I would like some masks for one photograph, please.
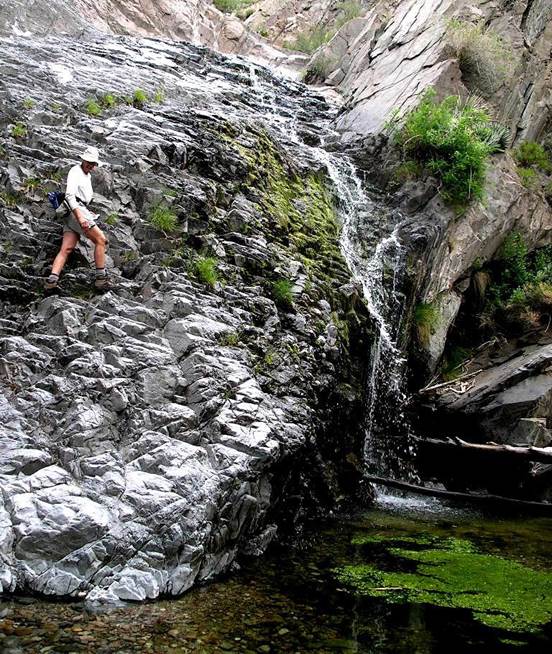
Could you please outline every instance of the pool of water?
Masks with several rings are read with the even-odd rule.
[[[352,518],[337,518],[310,529],[300,547],[274,547],[264,558],[242,562],[241,569],[224,579],[196,589],[181,598],[131,606],[100,614],[88,612],[81,603],[49,602],[27,597],[0,599],[0,653],[48,653],[93,652],[97,654],[136,652],[267,653],[276,652],[356,652],[369,654],[539,653],[552,651],[552,561],[552,519],[515,516],[492,516],[454,509],[434,500],[381,496],[377,508]]]

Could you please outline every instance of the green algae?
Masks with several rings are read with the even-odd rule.
[[[452,537],[442,539],[424,533],[419,536],[387,536],[376,534],[353,538],[353,544],[368,545],[384,545],[387,553],[398,567],[404,568],[406,563],[416,567],[411,571],[381,569],[374,564],[345,565],[335,571],[338,579],[361,595],[382,598],[388,603],[399,604],[407,602],[471,610],[474,618],[485,625],[514,632],[536,632],[552,619],[552,573],[535,570],[518,562],[495,555],[479,552],[471,541]]]

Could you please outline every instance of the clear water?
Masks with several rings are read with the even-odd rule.
[[[7,653],[94,652],[98,654],[134,652],[228,652],[243,653],[296,652],[356,652],[368,654],[509,653],[537,654],[551,651],[552,631],[550,623],[531,634],[492,628],[475,619],[471,611],[409,602],[391,604],[380,598],[363,597],[337,580],[335,570],[341,566],[366,562],[366,547],[351,543],[360,537],[426,534],[467,539],[483,552],[507,558],[543,573],[552,572],[549,556],[552,544],[552,520],[485,516],[452,509],[430,498],[415,499],[389,495],[380,497],[378,508],[351,519],[339,519],[320,525],[305,538],[301,547],[275,547],[266,558],[246,561],[234,575],[193,591],[181,598],[128,607],[101,614],[88,613],[80,603],[47,602],[31,598],[5,599],[0,603],[0,652]]]

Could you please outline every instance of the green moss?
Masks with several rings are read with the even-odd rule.
[[[330,287],[340,268],[347,270],[339,246],[339,226],[332,195],[326,184],[324,176],[314,173],[309,173],[303,176],[286,166],[274,144],[265,132],[261,132],[251,147],[245,147],[238,143],[234,144],[248,164],[249,173],[245,182],[246,192],[248,187],[252,187],[261,192],[260,206],[271,221],[271,226],[276,236],[288,242],[292,253],[310,269],[313,275],[327,284],[327,291],[331,291]]]
[[[422,344],[427,344],[438,322],[440,315],[438,308],[434,304],[428,303],[419,303],[415,309],[414,316],[418,337]]]
[[[416,565],[413,572],[390,571],[388,561],[385,571],[371,564],[345,565],[335,571],[339,580],[360,594],[383,598],[387,603],[425,603],[441,606],[471,610],[474,618],[484,624],[514,632],[536,632],[552,619],[552,574],[544,571],[537,571],[519,563],[499,556],[479,553],[470,541],[450,538],[441,540],[434,538],[430,546],[420,549],[420,543],[425,544],[425,539],[414,541],[418,547],[408,547],[409,540],[405,536],[386,540],[383,536],[371,542],[383,543],[394,561],[408,561]]]

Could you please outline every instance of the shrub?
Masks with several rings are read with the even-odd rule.
[[[168,233],[173,232],[177,229],[178,223],[176,214],[167,206],[163,204],[159,204],[153,208],[149,218],[149,221],[152,226],[159,230]]]
[[[415,307],[414,318],[419,339],[421,343],[426,344],[429,342],[430,337],[438,322],[440,314],[438,308],[434,305],[430,303],[420,303]]]
[[[88,115],[96,117],[102,114],[102,108],[95,99],[89,98],[86,103],[85,108]]]
[[[520,144],[519,147],[514,150],[514,156],[518,165],[527,168],[531,167],[540,169],[544,172],[549,172],[552,170],[552,166],[548,154],[541,144],[529,141]]]
[[[306,53],[311,54],[321,46],[328,42],[334,34],[334,32],[326,29],[322,26],[317,26],[311,30],[298,35],[295,41],[291,42],[285,42],[284,47]]]
[[[197,279],[213,289],[218,279],[217,268],[218,263],[216,259],[212,257],[198,257],[193,264],[193,271]]]
[[[523,186],[528,189],[534,189],[537,185],[538,179],[536,171],[532,168],[518,167],[517,170],[518,175]]]
[[[329,56],[321,52],[315,58],[309,65],[305,72],[304,78],[307,83],[316,80],[322,81],[334,70],[335,70],[338,63],[337,57]]]
[[[225,13],[232,13],[244,8],[254,3],[257,0],[214,0],[214,5],[221,11]]]
[[[448,32],[451,45],[457,57],[464,81],[469,88],[476,89],[488,97],[494,93],[504,82],[512,67],[513,58],[511,49],[497,33],[481,24],[475,24],[453,18],[448,25]]]
[[[337,8],[339,15],[336,22],[336,28],[338,29],[351,20],[358,17],[364,12],[361,4],[354,0],[345,0],[338,5]]]
[[[266,25],[262,24],[257,27],[256,31],[261,37],[266,38],[269,36],[269,31]]]
[[[11,129],[11,136],[16,139],[23,138],[27,137],[27,128],[25,124],[18,121]]]
[[[26,98],[23,102],[23,107],[28,110],[34,108],[35,104],[35,101],[31,98]]]
[[[142,108],[148,100],[148,96],[143,89],[138,88],[134,91],[132,101],[133,105],[138,108]]]
[[[293,304],[292,283],[289,279],[280,279],[273,282],[271,290],[271,294],[273,299],[277,305],[283,308],[291,308]]]
[[[489,143],[490,119],[485,109],[478,107],[472,99],[464,102],[457,96],[449,96],[441,102],[435,102],[435,92],[431,90],[424,94],[419,105],[407,115],[402,128],[398,129],[396,117],[389,125],[394,132],[396,141],[403,149],[406,156],[423,164],[424,168],[440,180],[442,187],[441,192],[446,201],[463,206],[473,199],[482,199],[484,189],[486,161],[489,155],[496,151],[496,147]]]

